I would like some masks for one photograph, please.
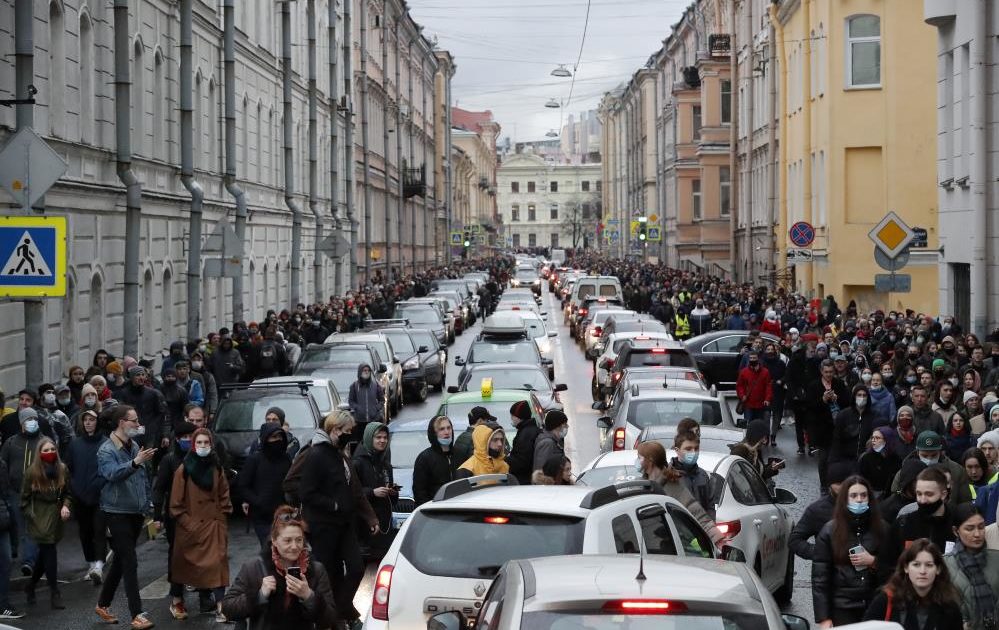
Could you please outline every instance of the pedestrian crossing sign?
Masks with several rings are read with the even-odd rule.
[[[459,247],[463,245],[463,232],[459,231],[452,231],[450,234],[450,244],[453,246],[459,246]]]
[[[661,231],[659,227],[655,226],[650,226],[647,231],[647,240],[651,242],[661,242]]]
[[[4,265],[0,269],[0,297],[63,297],[66,293],[66,244],[67,222],[65,217],[27,216],[2,216],[0,220],[0,261]]]

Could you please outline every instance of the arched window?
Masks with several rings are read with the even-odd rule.
[[[90,354],[103,347],[105,338],[104,319],[104,305],[103,282],[102,278],[97,271],[92,276],[90,285],[89,300],[89,338]]]
[[[251,259],[249,266],[248,278],[249,282],[248,298],[244,315],[245,321],[252,321],[256,319],[255,315],[259,297],[257,294],[257,280],[255,267],[255,263]]]
[[[172,281],[172,273],[169,267],[166,267],[163,272],[162,283],[162,327],[164,339],[168,343],[174,339],[173,318],[174,303]]]
[[[271,300],[271,278],[268,272],[268,266],[265,261],[262,271],[263,288],[262,297],[262,310],[269,308],[269,304],[274,304]],[[256,318],[256,308],[252,308],[250,316],[251,320]]]
[[[95,53],[93,27],[88,14],[82,14],[80,19],[79,52],[80,94],[80,142],[97,144],[95,140],[96,113],[95,100],[95,62]]]
[[[169,154],[167,142],[168,110],[168,92],[165,66],[162,54],[157,50],[154,60],[153,111],[153,148],[155,157],[164,161],[169,161]]]
[[[254,164],[252,181],[259,183],[262,181],[262,172],[263,150],[264,145],[262,141],[263,133],[262,117],[263,113],[262,104],[259,100],[256,109],[255,130],[254,139],[253,166]]]
[[[209,82],[209,109],[207,114],[208,136],[208,160],[207,171],[215,172],[218,167],[218,110],[217,91],[214,77]]]
[[[193,144],[195,153],[194,158],[194,168],[203,168],[206,161],[204,156],[206,151],[204,146],[203,129],[204,129],[202,117],[203,112],[202,77],[199,71],[195,78],[193,101],[192,108],[193,128],[192,132],[193,136]]]
[[[49,107],[48,112],[50,134],[59,137],[65,137],[66,122],[65,99],[66,84],[65,73],[66,56],[64,47],[65,31],[64,16],[59,1],[54,1],[49,6]]]
[[[218,327],[214,326],[210,320],[211,316],[211,301],[213,294],[214,284],[214,280],[207,275],[207,270],[203,270],[202,275],[202,289],[201,312],[201,326],[202,330],[217,330]]]
[[[135,41],[132,74],[131,111],[132,147],[134,152],[143,155],[149,155],[145,150],[145,131],[144,127],[145,117],[145,94],[143,50],[143,44],[139,41]]]
[[[272,140],[274,125],[274,117],[273,108],[269,108],[267,122],[262,143],[262,154],[261,158],[264,165],[264,174],[260,181],[271,185],[275,184],[275,176],[273,164],[275,159],[274,148]]]
[[[880,18],[875,15],[858,15],[847,18],[846,25],[846,81],[847,87],[881,87],[881,43]]]
[[[142,289],[143,304],[140,319],[140,337],[145,343],[143,351],[147,356],[155,356],[163,346],[158,343],[158,337],[154,320],[155,305],[154,298],[154,283],[152,269],[147,269],[144,275]]]
[[[238,150],[239,159],[238,168],[239,172],[242,173],[243,177],[247,177],[249,173],[249,125],[250,127],[248,100],[245,95],[242,101],[242,112],[241,121],[240,138]]]

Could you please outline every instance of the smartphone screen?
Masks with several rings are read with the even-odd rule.
[[[289,567],[287,570],[287,574],[297,579],[301,579],[301,567]]]

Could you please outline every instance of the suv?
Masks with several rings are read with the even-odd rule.
[[[630,367],[649,367],[653,366],[672,367],[685,367],[697,369],[696,362],[687,351],[683,343],[679,341],[651,338],[647,336],[642,336],[627,340],[619,350],[617,358],[611,372],[611,382],[616,383],[620,376],[615,378],[615,374],[619,373]]]
[[[376,352],[380,365],[385,365],[387,369],[388,381],[386,388],[386,393],[389,399],[390,414],[395,415],[402,407],[404,402],[403,381],[403,371],[400,360],[395,351],[390,340],[378,330],[366,333],[362,332],[346,333],[334,333],[326,341],[343,341],[364,343],[371,346]]]
[[[635,558],[612,555],[578,555],[511,560],[501,569],[485,596],[481,606],[470,615],[453,610],[434,615],[427,627],[433,630],[458,630],[473,620],[476,628],[494,630],[589,628],[626,628],[630,630],[658,630],[664,628],[725,628],[743,630],[808,630],[809,622],[804,618],[783,614],[760,580],[743,564],[734,562],[721,563],[696,557],[644,557],[640,564]],[[693,538],[683,543],[694,549],[701,542]],[[898,625],[880,622],[885,628]]]
[[[431,291],[427,296],[429,298],[440,298],[447,301],[449,310],[454,319],[455,330],[456,336],[462,333],[472,325],[472,313],[469,305],[463,301],[458,292],[453,290],[442,290]]]
[[[589,297],[601,297],[623,301],[623,292],[619,280],[613,276],[599,276],[585,275],[577,279],[570,295],[569,316],[571,324],[575,324],[574,314],[579,308],[582,301]]]
[[[321,344],[309,344],[302,352],[294,372],[296,376],[314,376],[332,380],[339,392],[349,393],[349,388],[358,379],[358,367],[365,363],[371,366],[377,375],[378,381],[385,391],[389,392],[387,366],[382,365],[374,348],[365,343],[340,340]],[[388,418],[388,401],[386,400],[385,418]]]
[[[436,386],[443,382],[443,378],[439,356],[436,352],[431,352],[431,347],[425,344],[430,340],[421,336],[425,343],[420,344],[413,331],[406,328],[392,327],[378,329],[378,333],[390,341],[396,358],[402,367],[402,384],[407,393],[419,402],[425,401],[428,395],[430,385]]]
[[[594,490],[581,486],[518,486],[512,475],[484,475],[448,483],[439,490],[433,501],[419,506],[406,521],[382,561],[376,575],[371,609],[364,627],[369,630],[425,628],[429,615],[445,610],[456,610],[472,616],[479,607],[491,580],[508,560],[572,554],[637,554],[643,546],[647,554],[717,558],[709,537],[679,501],[656,492],[654,483],[643,480],[621,483]],[[637,569],[637,558],[631,556],[631,564]]]
[[[611,394],[616,383],[611,380],[611,371],[616,363],[620,350],[625,346],[628,340],[635,339],[660,339],[665,341],[673,339],[668,333],[621,332],[617,333],[606,334],[601,337],[601,343],[605,344],[603,351],[595,360],[595,366],[593,380],[591,386],[591,394],[595,401]]]
[[[586,315],[577,322],[576,339],[583,347],[586,358],[593,359],[600,354],[596,350],[596,344],[602,334],[603,326],[612,316],[618,319],[630,318],[639,319],[640,315],[634,311],[628,310],[616,305],[595,305],[589,307]]]
[[[453,328],[449,325],[446,317],[436,305],[426,302],[403,301],[396,304],[392,315],[393,319],[404,319],[408,321],[409,325],[429,329],[434,333],[441,346],[447,346],[454,341]]]

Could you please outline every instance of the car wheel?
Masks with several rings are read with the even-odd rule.
[[[591,380],[591,397],[594,402],[600,400],[601,396],[600,392],[600,388],[595,377]]]
[[[416,400],[421,403],[426,401],[429,391],[429,387],[426,380],[424,380],[419,388],[415,391],[416,395]]]
[[[774,597],[777,603],[782,606],[790,603],[792,598],[793,592],[794,564],[794,555],[789,549],[787,553],[788,557],[786,571],[783,584],[774,592]]]

